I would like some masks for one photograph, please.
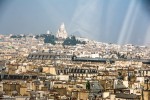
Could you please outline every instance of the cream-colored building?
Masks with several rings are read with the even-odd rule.
[[[66,39],[67,38],[67,34],[64,23],[62,23],[56,34],[56,37],[59,39]]]

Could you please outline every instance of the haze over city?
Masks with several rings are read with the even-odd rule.
[[[10,0],[0,0],[0,34],[42,34],[49,30],[54,34],[55,34],[58,28],[63,21],[65,23],[66,29],[69,35],[75,35],[89,38],[97,41],[111,43],[121,44],[125,44],[129,43],[139,45],[145,45],[150,43],[149,39],[150,35],[150,24],[149,5],[149,1],[147,0],[90,0]]]
[[[150,100],[150,39],[149,41],[150,33],[150,0],[0,0],[0,100]]]

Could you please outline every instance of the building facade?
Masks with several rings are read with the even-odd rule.
[[[64,23],[62,23],[56,34],[56,37],[59,39],[66,39],[67,38],[67,34]]]

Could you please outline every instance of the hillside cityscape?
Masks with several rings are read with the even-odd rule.
[[[49,30],[45,34],[33,35],[27,35],[23,34],[17,35],[9,34],[11,35],[0,35],[0,98],[3,100],[150,100],[150,46],[141,46],[129,44],[121,45],[111,43],[107,43],[99,42],[85,38],[81,37],[77,37],[73,35],[68,36],[64,23],[62,23],[56,34],[52,34]]]

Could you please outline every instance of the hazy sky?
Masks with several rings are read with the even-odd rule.
[[[55,34],[61,23],[64,22],[66,26],[66,29],[69,35],[76,35],[96,40],[102,42],[114,43],[123,44],[129,43],[141,45],[145,44],[150,43],[150,5],[149,0],[0,0],[0,34],[28,34],[30,33],[35,34],[39,34],[46,33],[47,30],[50,30],[54,34]]]

